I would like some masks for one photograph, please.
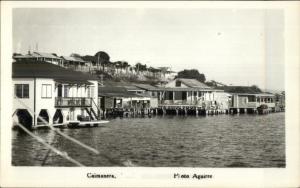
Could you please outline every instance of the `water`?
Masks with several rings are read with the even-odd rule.
[[[97,149],[102,154],[98,155],[94,154],[69,141],[50,130],[36,130],[34,133],[61,150],[65,151],[72,157],[87,166],[115,166],[132,165],[150,167],[285,167],[285,118],[284,113],[274,113],[266,115],[223,115],[202,117],[186,116],[155,116],[151,118],[123,118],[111,119],[110,122],[103,127],[75,129],[62,129],[64,133],[77,139],[88,145]],[[74,165],[52,152],[46,157],[48,149],[26,134],[18,131],[13,131],[12,164],[18,166],[41,166],[42,164],[46,166],[74,166]]]

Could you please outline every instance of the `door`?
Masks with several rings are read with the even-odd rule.
[[[182,93],[182,100],[187,100],[187,92],[185,91],[183,92]]]
[[[58,90],[57,97],[62,97],[62,85],[60,83],[58,86]]]

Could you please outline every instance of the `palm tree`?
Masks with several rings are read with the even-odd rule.
[[[128,73],[128,69],[130,66],[128,62],[124,61],[122,61],[121,69],[124,69],[126,71],[126,75]]]
[[[110,57],[107,53],[103,51],[100,51],[96,53],[95,56],[97,59],[97,66],[99,70],[99,66],[103,65],[102,66],[102,71],[104,71],[104,67],[108,65],[109,63],[110,65]]]
[[[118,69],[122,69],[122,61],[117,61],[113,63],[113,64],[115,68],[117,73],[118,73]]]
[[[140,71],[142,66],[144,66],[139,62],[135,64],[134,69],[135,70],[138,75]]]

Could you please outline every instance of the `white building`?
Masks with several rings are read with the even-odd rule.
[[[158,93],[159,106],[192,106],[205,108],[205,109],[213,107],[221,107],[220,102],[226,102],[227,98],[226,97],[227,95],[221,90],[214,89],[194,79],[188,79],[178,78],[172,81],[171,81],[164,86],[157,89]],[[226,107],[225,105],[222,106]]]
[[[54,53],[50,53],[36,52],[30,52],[29,50],[28,54],[24,55],[19,55],[13,56],[13,60],[14,58],[16,62],[23,62],[24,60],[31,61],[36,61],[50,63],[61,66],[63,66],[63,59],[59,57]]]
[[[13,73],[12,77],[14,94],[13,99],[13,108],[14,114],[13,119],[24,124],[30,128],[34,128],[44,124],[38,117],[39,116],[43,117],[49,124],[64,124],[70,121],[85,120],[97,120],[98,104],[98,85],[97,78],[91,75],[66,69],[46,62],[42,63],[30,62],[18,62],[13,64]]]

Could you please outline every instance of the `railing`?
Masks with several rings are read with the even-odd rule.
[[[183,105],[198,106],[203,106],[204,101],[200,101],[192,100],[194,101],[186,100],[159,100],[159,105],[163,105],[161,106],[168,105]]]
[[[275,107],[275,103],[273,102],[250,102],[246,103],[239,103],[237,107],[236,105],[235,107],[240,108],[256,108],[263,104],[267,105],[270,109],[271,108]]]
[[[91,98],[87,98],[73,97],[56,97],[55,100],[55,107],[91,107],[92,103]]]

